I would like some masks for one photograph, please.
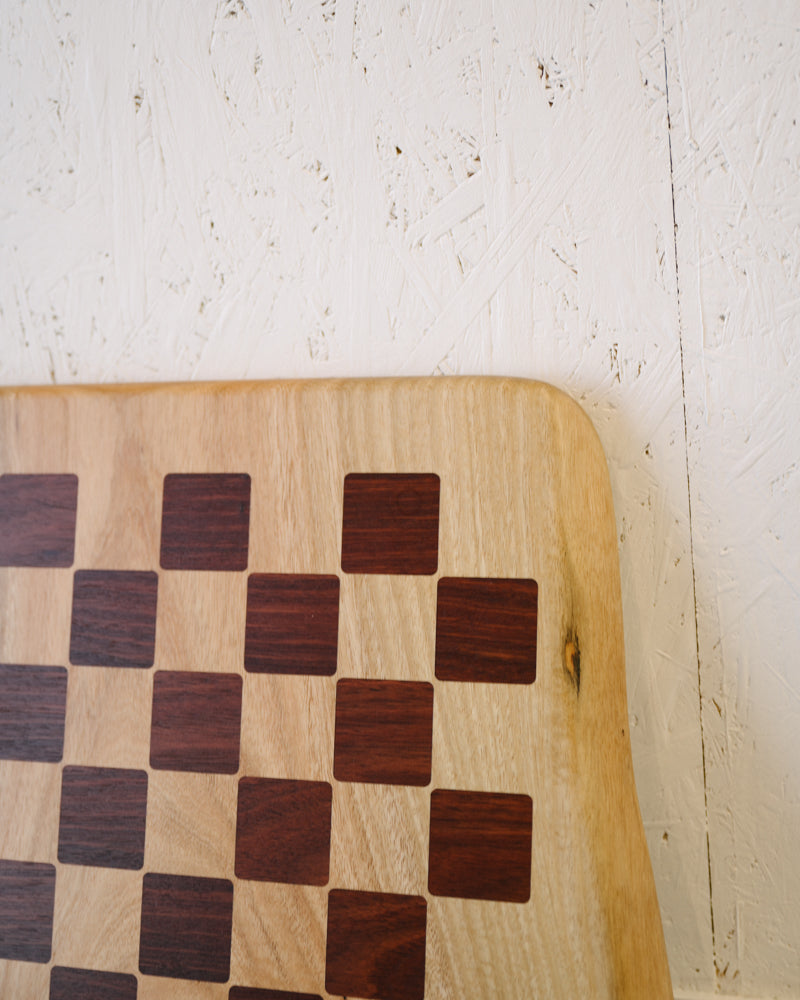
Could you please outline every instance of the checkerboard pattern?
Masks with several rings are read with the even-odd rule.
[[[118,971],[52,965],[49,998],[94,997],[133,999],[146,976],[229,984],[237,898],[250,883],[327,887],[326,965],[318,987],[333,995],[383,1000],[422,1000],[425,990],[427,898],[330,884],[333,808],[339,788],[352,783],[427,788],[431,782],[436,693],[440,684],[532,684],[536,676],[537,583],[526,579],[438,578],[434,675],[430,680],[370,679],[341,678],[336,683],[335,722],[331,750],[333,782],[247,771],[242,766],[243,675],[209,668],[155,669],[160,588],[174,571],[220,574],[247,574],[250,506],[266,500],[252,494],[249,474],[166,474],[162,485],[160,564],[157,568],[82,569],[72,566],[80,483],[71,475],[0,475],[0,566],[59,568],[73,576],[69,665],[0,664],[0,760],[35,762],[61,777],[55,855],[32,860],[0,859],[0,960],[50,963],[59,880],[83,880],[98,897],[119,887],[137,901],[139,936],[135,967],[121,956]],[[530,897],[533,801],[526,795],[438,787],[429,792],[428,895],[525,905]],[[311,685],[336,675],[340,624],[339,575],[283,574],[249,566],[244,614],[243,674],[301,677]],[[434,474],[357,473],[343,479],[342,574],[435,575],[438,568],[440,478]],[[74,669],[88,667],[108,673],[109,684],[124,689],[125,675],[153,674],[147,766],[107,767],[69,759],[66,703]],[[145,871],[148,805],[173,793],[191,801],[214,783],[234,782],[230,810],[235,876],[228,879],[181,871]],[[229,985],[230,1000],[311,1000],[316,994],[278,990],[270,982]]]

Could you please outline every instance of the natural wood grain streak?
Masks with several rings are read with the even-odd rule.
[[[53,567],[69,567],[73,564],[78,484],[78,477],[74,475],[0,475],[0,566]]]
[[[339,578],[331,575],[289,574],[251,574],[248,581],[246,634],[245,639],[245,667],[249,672],[322,676],[336,673],[337,659],[339,610]]]
[[[242,687],[242,677],[235,674],[194,673],[175,671],[157,671],[154,678],[150,754],[150,764],[155,769],[231,774],[238,770],[239,762]]]
[[[345,478],[344,493],[341,565],[344,573],[419,574],[435,574],[438,564],[439,502],[440,478],[433,474],[385,474],[351,473]]]
[[[62,759],[67,687],[67,671],[64,667],[0,664],[0,759],[58,762]]]
[[[138,870],[143,866],[148,781],[146,771],[127,769],[68,766],[63,769],[60,813],[58,859],[61,863]]]
[[[328,783],[307,781],[260,778],[242,778],[239,783],[235,869],[237,878],[321,886],[328,883],[331,828],[332,789]]]
[[[40,863],[0,860],[0,958],[42,963],[49,961],[51,953],[56,872],[53,865]]]
[[[340,890],[332,890],[329,895],[326,973],[326,991],[337,995],[360,997],[370,1000],[422,1000],[424,993],[427,904],[422,897]]]
[[[339,781],[426,786],[430,780],[434,688],[428,682],[382,681],[344,679],[337,683],[334,761],[334,775]]]
[[[240,571],[247,568],[250,512],[250,475],[215,473],[211,474],[169,474],[164,478],[160,564],[164,570],[185,570]]]
[[[322,1000],[318,994],[301,993],[278,990],[244,987],[231,987],[228,996],[229,1000]]]
[[[148,873],[143,880],[141,929],[139,963],[140,971],[146,975],[224,983],[229,978],[233,898],[233,884],[227,880]]]
[[[429,875],[429,891],[436,895],[520,903],[525,903],[530,899],[531,889],[532,802],[529,796],[445,790],[437,789],[431,795]]]
[[[581,811],[575,822],[580,825],[587,854],[582,878],[592,878],[596,883],[597,923],[604,938],[614,943],[607,951],[609,991],[625,997],[671,997],[667,958],[653,879],[636,794],[629,740],[620,584],[617,568],[617,535],[607,466],[599,439],[585,415],[560,406],[553,414],[553,446],[561,456],[555,488],[562,499],[553,515],[558,548],[562,553],[561,641],[557,668],[572,699],[574,717],[573,758],[569,767]],[[564,667],[565,653],[572,658],[579,651],[580,698],[575,699],[576,681]],[[580,469],[580,488],[576,488],[575,468]]]
[[[529,684],[536,679],[536,636],[538,601],[538,589],[536,581],[520,579],[474,579],[442,578],[438,581],[435,668],[436,677],[441,680]]]
[[[110,972],[54,966],[51,971],[49,1000],[137,1000],[137,978],[132,975]]]
[[[71,663],[78,665],[136,668],[149,668],[154,662],[158,578],[156,573],[148,571],[79,570],[74,576],[71,632],[69,657]]]

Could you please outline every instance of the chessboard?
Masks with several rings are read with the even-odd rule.
[[[633,780],[627,720],[621,602],[613,508],[605,457],[590,423],[576,404],[552,387],[520,380],[469,378],[8,389],[0,391],[0,997],[34,999],[318,1000],[327,997],[400,1000],[671,997],[662,928]]]

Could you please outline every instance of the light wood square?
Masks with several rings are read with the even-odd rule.
[[[167,670],[207,671],[222,673],[243,672],[247,579],[246,573],[226,572],[162,571],[159,576],[158,611],[156,630],[155,668]]]
[[[145,841],[145,871],[232,879],[234,871],[238,780],[237,776],[151,770],[149,774],[147,822]]]
[[[436,610],[436,576],[345,575],[341,578],[339,653],[339,676],[379,679],[433,681]]]
[[[61,783],[61,764],[1,760],[0,765],[0,857],[22,861],[55,863],[57,853]]]
[[[137,996],[137,1000],[163,1000],[167,997],[171,1000],[228,1000],[229,985],[225,984],[219,984],[194,981],[184,981],[172,978],[155,977],[140,975]]]
[[[146,768],[149,762],[150,728],[152,705],[152,670],[92,667],[70,667],[68,684],[63,763],[108,767]]]
[[[244,986],[253,985],[300,992],[323,993],[325,965],[325,942],[327,915],[327,889],[322,888],[238,880],[235,884],[234,899],[231,968],[231,983]]]
[[[0,996],[12,998],[31,998],[46,997],[49,992],[50,965],[28,962],[0,960]]]
[[[252,776],[332,781],[336,677],[308,677],[297,675],[265,675],[247,673],[243,681],[240,773]]]
[[[430,788],[336,782],[333,791],[331,846],[330,887],[418,895],[427,893],[428,832]]]
[[[59,864],[57,868],[53,932],[52,964],[133,974],[138,971],[138,950],[141,906],[142,872]]]
[[[2,611],[2,627],[0,631],[0,662],[10,663],[67,666],[69,658],[73,573],[71,569],[57,569],[5,567],[0,570],[0,607]]]

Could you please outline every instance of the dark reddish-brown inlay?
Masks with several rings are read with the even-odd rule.
[[[229,1000],[322,1000],[318,994],[299,993],[288,991],[235,986],[231,988],[228,995]]]
[[[0,565],[27,567],[69,567],[73,564],[78,484],[78,477],[74,475],[27,475],[7,474],[0,476]]]
[[[139,968],[145,975],[224,983],[229,978],[233,901],[233,885],[229,880],[149,873],[143,879]]]
[[[147,773],[140,770],[78,766],[68,766],[63,769],[59,832],[58,859],[61,863],[138,870],[143,866],[147,799]]]
[[[436,474],[366,474],[354,473],[346,476],[344,485],[342,551],[342,570],[349,573],[424,575],[435,573],[438,565],[438,544],[440,480]]]
[[[239,786],[236,838],[235,872],[238,878],[266,881],[322,886],[328,883],[329,869],[332,793],[331,786],[324,782],[249,777],[240,779]]]
[[[326,973],[326,992],[339,996],[361,997],[367,1000],[422,1000],[424,993],[427,903],[423,897],[380,893],[332,890],[328,898]]]
[[[252,574],[248,581],[245,651],[245,667],[250,672],[279,674],[330,675],[336,673],[337,661],[339,598],[339,580],[337,576],[320,575]]]
[[[347,679],[337,683],[335,723],[334,774],[339,781],[425,786],[430,782],[434,686],[426,682],[382,681]]]
[[[248,554],[251,482],[248,474],[169,474],[164,478],[160,564],[163,569],[226,571],[241,571],[247,568]]]
[[[0,958],[4,959],[44,963],[50,961],[56,873],[53,865],[0,859]]]
[[[433,895],[523,903],[530,898],[532,826],[532,799],[525,795],[441,790],[435,790],[431,797],[429,865],[429,890]]]
[[[136,668],[149,668],[154,661],[158,579],[156,573],[148,571],[81,570],[74,574],[70,651],[70,663],[77,665]]]
[[[137,1000],[137,981],[135,976],[119,973],[56,966],[51,969],[49,1000]]]
[[[60,667],[0,664],[0,758],[57,763],[62,757],[64,733],[67,681],[67,669]]]
[[[242,678],[235,674],[224,674],[158,671],[154,678],[150,754],[150,763],[153,768],[167,770],[233,774],[239,766]]]
[[[537,583],[529,579],[495,579],[443,578],[438,581],[435,668],[436,677],[440,680],[527,684],[534,682],[536,673]]]

